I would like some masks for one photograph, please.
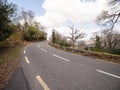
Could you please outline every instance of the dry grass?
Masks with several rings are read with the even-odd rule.
[[[21,52],[23,47],[31,43],[32,42],[22,42],[24,43],[20,43],[22,44],[15,47],[6,49],[1,53],[0,54],[0,90],[4,87],[5,84],[7,84],[7,82],[10,78],[13,72],[19,64],[20,62],[20,58]]]
[[[23,46],[17,46],[13,48],[10,48],[0,54],[0,89],[3,88],[3,87],[6,83],[12,74],[12,73],[15,69],[18,64],[19,64],[20,58],[20,54]]]

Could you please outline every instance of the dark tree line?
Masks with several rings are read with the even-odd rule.
[[[16,10],[16,5],[11,3],[8,3],[7,0],[0,0],[0,42],[6,40],[13,32],[13,31],[10,25],[11,21],[12,16],[13,17]]]
[[[3,48],[9,47],[13,47],[23,42],[24,41],[36,41],[45,40],[46,38],[46,33],[44,31],[45,27],[43,26],[39,23],[34,21],[34,12],[30,11],[31,10],[27,11],[23,10],[23,9],[21,10],[17,7],[18,6],[12,3],[8,3],[8,0],[0,0],[0,51]],[[18,10],[20,11],[18,14]],[[22,24],[21,22],[22,20]],[[41,28],[42,26],[42,30]]]

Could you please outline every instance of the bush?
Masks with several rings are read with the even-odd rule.
[[[8,45],[7,41],[2,41],[4,42],[0,42],[0,49],[3,48],[9,47],[8,46]]]
[[[16,45],[20,44],[22,41],[22,33],[21,32],[17,32],[13,34],[7,39],[8,46],[10,47],[14,47]]]
[[[58,44],[61,46],[70,47],[72,45],[65,40],[63,40]]]
[[[105,49],[100,49],[95,47],[91,47],[90,49],[91,51],[102,52],[106,52],[107,53],[120,55],[120,49],[107,49],[103,50]],[[89,49],[87,48],[86,48],[87,50]]]
[[[30,26],[28,30],[23,32],[23,40],[30,41],[34,41],[45,40],[46,38],[46,33],[42,31],[41,31],[33,26]]]
[[[90,47],[91,52],[92,51],[101,52],[107,52],[105,50],[98,48],[94,47]]]
[[[120,55],[120,49],[110,49],[109,48],[108,53],[112,54],[116,54]]]
[[[85,47],[85,50],[89,50],[89,47]]]

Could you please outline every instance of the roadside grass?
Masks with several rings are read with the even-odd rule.
[[[11,48],[6,49],[6,50],[1,53],[0,54],[0,90],[4,87],[5,84],[7,84],[7,82],[11,76],[13,72],[16,68],[20,61],[20,56],[23,46],[24,45],[18,45],[18,46]]]
[[[8,48],[3,50],[0,54],[0,65],[8,61],[13,61],[17,58],[18,58],[21,53],[23,47],[27,45],[33,43],[31,42],[22,42],[21,44],[16,46],[12,48]]]
[[[21,49],[23,46],[17,46],[13,48],[6,49],[6,51],[2,52],[0,55],[0,64],[2,64],[10,60],[14,60],[20,55]]]

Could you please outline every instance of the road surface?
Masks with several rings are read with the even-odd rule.
[[[50,46],[49,46],[47,42],[41,42],[39,43],[34,43],[29,45],[24,48],[23,53],[21,57],[21,61],[20,65],[17,69],[13,75],[11,79],[6,87],[6,90],[120,90],[120,65],[118,64],[108,62],[100,60],[98,60],[82,56],[71,53],[66,52],[59,50],[56,49]]]

